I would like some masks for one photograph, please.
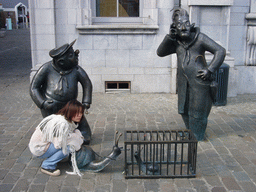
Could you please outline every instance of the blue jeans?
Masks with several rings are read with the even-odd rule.
[[[69,152],[69,146],[67,150],[68,150],[68,154],[63,154],[62,149],[56,149],[52,143],[51,143],[49,147],[45,153],[41,156],[38,157],[41,158],[48,158],[44,160],[41,166],[42,168],[47,169],[52,169],[52,170],[56,169],[57,163],[63,159],[68,156]]]

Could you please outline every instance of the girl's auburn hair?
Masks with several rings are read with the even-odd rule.
[[[85,108],[83,106],[79,101],[75,100],[72,100],[70,101],[61,109],[55,114],[59,115],[63,115],[69,122],[72,122],[72,119],[77,113],[82,112],[83,116],[81,119],[85,118],[84,117],[84,112]]]

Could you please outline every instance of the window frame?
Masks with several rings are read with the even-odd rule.
[[[96,0],[90,0],[91,2],[92,20],[91,19],[92,24],[102,25],[103,24],[143,24],[143,5],[144,0],[139,0],[139,17],[96,17]],[[117,9],[118,11],[118,8]]]
[[[140,0],[140,14],[139,12],[140,17],[121,17],[117,18],[109,17],[96,17],[96,4],[95,0],[82,0],[83,4],[81,4],[81,8],[78,17],[76,28],[79,32],[79,34],[84,35],[121,35],[119,34],[128,35],[155,35],[159,29],[158,20],[158,8],[153,6],[149,8],[145,8],[145,0]],[[156,1],[152,0],[150,1]]]
[[[131,92],[131,81],[105,81],[105,92],[108,93],[112,93],[110,92],[114,93],[117,92],[115,93],[122,92]],[[108,88],[109,83],[110,84],[115,84],[118,86],[115,88]],[[128,88],[120,88],[120,84],[127,84],[128,86]]]

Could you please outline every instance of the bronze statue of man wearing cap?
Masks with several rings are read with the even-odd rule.
[[[69,44],[65,44],[57,48],[52,49],[49,54],[53,59],[40,67],[40,68],[34,76],[32,81],[30,85],[30,94],[32,98],[35,103],[40,109],[43,117],[57,113],[69,100],[77,99],[78,93],[78,82],[82,85],[83,94],[82,99],[82,104],[89,110],[92,99],[92,84],[87,74],[78,64],[78,58],[79,50],[74,51],[73,46],[76,40]],[[88,144],[91,139],[91,131],[88,123],[86,119],[84,118],[78,127],[85,139],[85,143]]]

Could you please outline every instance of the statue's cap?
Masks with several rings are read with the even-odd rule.
[[[75,40],[69,44],[68,43],[63,45],[60,47],[52,49],[49,53],[49,54],[52,58],[56,58],[61,56],[65,54],[69,49],[69,48],[73,46],[73,44],[77,41]]]
[[[176,8],[173,13],[172,19],[174,23],[174,21],[176,16],[184,16],[189,17],[189,15],[188,13],[185,9],[181,8]]]

